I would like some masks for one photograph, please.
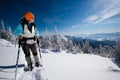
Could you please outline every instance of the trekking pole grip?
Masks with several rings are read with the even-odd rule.
[[[21,42],[21,40],[19,40],[18,43],[18,48],[20,48]]]
[[[38,38],[37,37],[37,42],[39,48],[40,46],[40,42]]]

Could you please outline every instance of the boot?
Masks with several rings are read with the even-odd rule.
[[[33,67],[32,68],[32,64],[28,64],[28,66],[24,68],[24,71],[32,71]]]
[[[33,68],[32,63],[27,65],[29,66],[28,67],[29,71],[32,71]]]
[[[32,71],[33,67],[32,65],[31,58],[29,57],[25,57],[27,62],[29,72],[30,71]]]
[[[41,65],[37,62],[35,62],[35,66],[38,67]]]
[[[41,66],[40,65],[40,62],[39,57],[37,54],[35,57],[34,55],[35,65],[37,67]]]

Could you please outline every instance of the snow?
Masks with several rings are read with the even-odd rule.
[[[3,47],[9,47],[13,46],[11,43],[6,40],[2,39],[0,39],[0,46]]]
[[[43,76],[49,79],[50,80],[120,80],[120,69],[117,65],[113,63],[111,59],[102,57],[96,55],[90,54],[73,54],[67,53],[63,51],[64,52],[58,52],[56,53],[49,51],[49,53],[42,53],[42,60],[43,68],[45,69],[41,69],[33,68],[35,69],[31,72],[23,72],[23,66],[22,68],[18,68],[18,73],[17,80],[38,80],[40,79],[38,73],[43,73],[41,74],[42,78]],[[0,66],[3,66],[12,65],[16,64],[17,52],[18,48],[14,46],[7,47],[6,41],[2,40],[0,40],[1,45],[5,44],[3,45],[5,46],[0,46],[0,55],[1,53],[0,60]],[[0,69],[0,80],[4,80],[6,79],[10,80],[14,79],[15,72],[14,74],[15,69],[14,68],[12,69]],[[21,48],[20,50],[20,55],[19,64],[26,64],[24,57],[24,54]],[[40,71],[40,72],[37,71],[41,70]],[[44,76],[43,74],[44,71]],[[39,79],[36,79],[37,78]]]
[[[59,35],[60,39],[62,39],[66,41],[68,41],[66,37],[64,35],[60,34]]]
[[[46,59],[43,59],[50,62],[43,63],[49,66],[46,66],[46,71],[48,72],[50,80],[119,80],[120,76],[120,70],[114,63],[112,63],[110,59],[105,58],[94,55],[81,54],[77,55],[67,54],[45,54],[44,57]],[[119,72],[115,72],[111,70],[115,69],[119,71]]]

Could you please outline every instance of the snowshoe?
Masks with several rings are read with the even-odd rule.
[[[42,67],[42,64],[41,64],[37,62],[35,64],[36,67]]]
[[[35,64],[36,67],[39,67],[40,65],[37,61]]]
[[[25,66],[24,71],[32,71],[33,67],[26,67]]]
[[[26,68],[25,66],[24,71],[32,71],[33,67],[32,68],[32,63],[27,65],[29,66],[27,67]]]

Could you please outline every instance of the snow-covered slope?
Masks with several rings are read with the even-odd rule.
[[[117,67],[110,59],[101,57],[100,56],[84,54],[73,55],[71,54],[45,54],[44,56],[43,54],[43,59],[44,63],[47,73],[49,76],[50,80],[119,80],[120,78],[120,68]]]
[[[5,47],[3,46],[8,47],[12,47],[14,45],[12,44],[6,40],[4,39],[0,39],[0,47]]]
[[[17,46],[15,47],[16,46],[7,41],[3,39],[0,39],[0,67],[14,67],[16,63],[17,55],[18,47]],[[0,80],[6,80],[4,79],[10,80],[8,79],[13,79],[15,74],[15,68],[10,68],[4,69],[0,68]],[[26,64],[24,63],[25,61],[25,60],[23,56],[24,56],[24,54],[20,54],[20,57],[19,64]],[[21,49],[20,48],[20,52],[23,53]]]
[[[54,53],[49,51],[49,53],[42,53],[42,60],[43,66],[45,73],[49,79],[50,80],[120,80],[120,68],[114,64],[111,60],[111,59],[106,58],[95,55],[89,54],[76,54],[78,55],[71,54],[64,52],[58,53]],[[3,46],[5,47],[0,47],[0,55],[1,53],[0,60],[0,66],[3,66],[12,65],[16,63],[17,53],[17,47],[7,47]],[[9,79],[14,79],[14,74],[15,68],[11,69],[1,69],[0,67],[0,80],[4,80],[6,79],[11,80]],[[17,79],[20,80],[29,80],[29,79],[30,75],[36,75],[34,71],[31,73],[25,73],[23,72],[23,68],[19,68],[18,70],[18,74]],[[20,51],[20,57],[19,64],[23,63],[24,65],[25,63],[24,54],[21,48]],[[35,77],[34,79],[30,79],[31,80],[36,80]],[[37,70],[36,68],[35,71]],[[39,76],[38,74],[37,76]]]

